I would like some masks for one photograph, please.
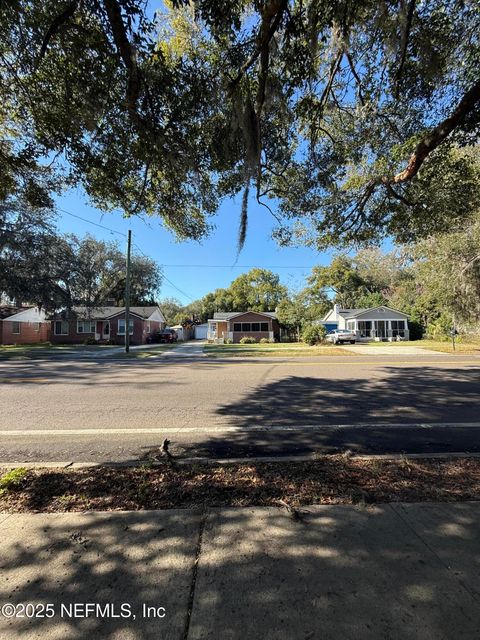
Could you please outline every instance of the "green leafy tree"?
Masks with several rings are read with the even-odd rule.
[[[80,238],[72,234],[60,240],[66,243],[66,247],[69,254],[69,263],[62,274],[60,284],[64,289],[67,299],[67,306],[82,305],[92,307],[104,304],[110,300],[117,305],[125,305],[125,280],[126,272],[124,255],[117,243],[100,241],[89,235]],[[153,304],[159,290],[161,282],[161,273],[155,262],[142,256],[132,255],[131,262],[130,303],[134,305]]]
[[[15,300],[17,304],[32,303],[51,309],[65,304],[69,295],[61,283],[62,274],[69,268],[71,255],[69,247],[65,240],[57,235],[52,214],[48,208],[35,208],[23,200],[8,200],[0,206],[0,292]]]
[[[231,299],[231,311],[238,311],[248,310],[257,311],[273,311],[277,307],[281,300],[287,297],[288,293],[287,288],[281,284],[279,276],[271,271],[265,269],[255,268],[241,275],[233,281],[227,291]]]
[[[144,0],[76,0],[32,2],[21,0],[0,3],[0,159],[2,163],[0,195],[36,193],[44,202],[52,188],[40,175],[49,162],[53,180],[82,185],[93,203],[103,209],[120,208],[127,215],[157,215],[181,238],[200,238],[210,230],[209,219],[223,197],[243,193],[239,235],[240,247],[246,237],[249,196],[268,207],[273,203],[280,223],[275,235],[280,243],[305,242],[318,247],[356,243],[387,235],[408,242],[448,228],[458,230],[471,215],[479,198],[478,161],[475,156],[480,124],[479,44],[480,14],[478,3],[457,0],[373,2],[369,0],[279,0],[222,2],[207,0],[165,2],[156,18],[149,17]]]
[[[179,316],[183,317],[184,313],[183,311],[184,307],[178,299],[169,297],[171,298],[162,298],[158,303],[166,320],[167,324],[171,325],[176,324]]]
[[[312,273],[307,279],[308,287],[312,294],[320,295],[329,292],[333,292],[334,296],[334,301],[344,308],[356,307],[358,297],[367,293],[365,283],[351,259],[345,256],[341,255],[334,257],[329,266],[317,266],[312,269]]]

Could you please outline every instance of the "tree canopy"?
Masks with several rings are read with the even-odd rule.
[[[17,304],[25,303],[30,304],[34,303],[51,310],[62,308],[70,309],[76,305],[96,306],[109,303],[124,305],[125,283],[125,256],[117,243],[100,241],[88,235],[82,238],[73,234],[61,235],[57,233],[51,217],[46,216],[45,211],[18,204],[0,207],[0,292],[15,300]],[[151,304],[157,298],[162,279],[158,265],[151,259],[133,254],[131,261],[131,304]]]
[[[223,197],[243,193],[239,240],[241,247],[246,235],[249,195],[270,209],[279,221],[275,234],[280,243],[305,242],[321,247],[366,241],[388,234],[401,241],[417,239],[447,228],[457,228],[471,215],[480,195],[477,142],[480,122],[480,6],[473,0],[274,0],[219,2],[215,0],[172,0],[152,17],[141,0],[47,0],[35,3],[13,0],[0,4],[0,97],[1,157],[0,198],[18,194],[33,203],[47,205],[52,189],[80,182],[95,205],[104,209],[119,208],[127,214],[158,215],[179,237],[199,239],[211,229],[209,219]]]

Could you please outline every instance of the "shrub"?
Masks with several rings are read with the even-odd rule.
[[[409,340],[419,340],[423,338],[424,329],[421,323],[415,320],[411,320],[408,322],[409,332]]]
[[[273,342],[268,338],[261,338],[259,341],[260,344],[265,344]]]
[[[22,484],[28,471],[26,468],[20,467],[11,470],[0,477],[0,496],[5,493],[12,490],[19,488]]]
[[[245,336],[240,339],[240,344],[254,344],[256,343],[256,339],[253,337],[252,337]]]
[[[442,314],[435,321],[428,323],[426,335],[428,339],[433,339],[446,341],[451,338],[450,332],[452,328],[452,320],[449,316]]]
[[[83,345],[92,345],[97,344],[97,342],[93,336],[88,336],[90,337],[85,338],[83,342]]]
[[[303,327],[302,332],[302,340],[306,343],[310,345],[315,345],[324,341],[327,332],[324,326],[319,324],[308,324]]]
[[[233,344],[233,339],[229,338],[228,338],[224,340],[224,344]]]

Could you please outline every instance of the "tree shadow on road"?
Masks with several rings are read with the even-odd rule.
[[[239,430],[197,438],[192,444],[181,444],[182,454],[221,457],[232,455],[270,455],[336,451],[350,449],[356,452],[371,453],[414,451],[430,451],[432,443],[437,451],[480,450],[480,428],[462,427],[460,423],[479,422],[480,369],[440,369],[431,367],[409,368],[391,366],[372,372],[372,378],[352,378],[338,379],[325,376],[313,377],[290,376],[265,383],[231,402],[227,401],[216,409],[216,413]],[[350,425],[354,426],[370,424],[370,429],[346,428],[318,430],[300,429],[306,425]],[[419,423],[458,423],[454,428],[444,427],[436,430],[408,428]],[[279,427],[285,430],[267,431],[269,427]],[[460,442],[464,443],[457,449],[453,448]]]

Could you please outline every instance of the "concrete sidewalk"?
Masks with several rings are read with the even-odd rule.
[[[304,520],[294,522],[284,510],[272,508],[218,509],[205,514],[189,510],[113,513],[0,515],[0,605],[13,605],[18,615],[20,603],[42,604],[34,613],[47,613],[53,617],[0,617],[1,640],[54,639],[145,640],[149,639],[190,640],[295,640],[332,639],[451,640],[479,638],[480,631],[480,503],[434,504],[393,504],[368,507],[334,506],[310,506]],[[86,603],[98,604],[100,608],[86,618]]]

